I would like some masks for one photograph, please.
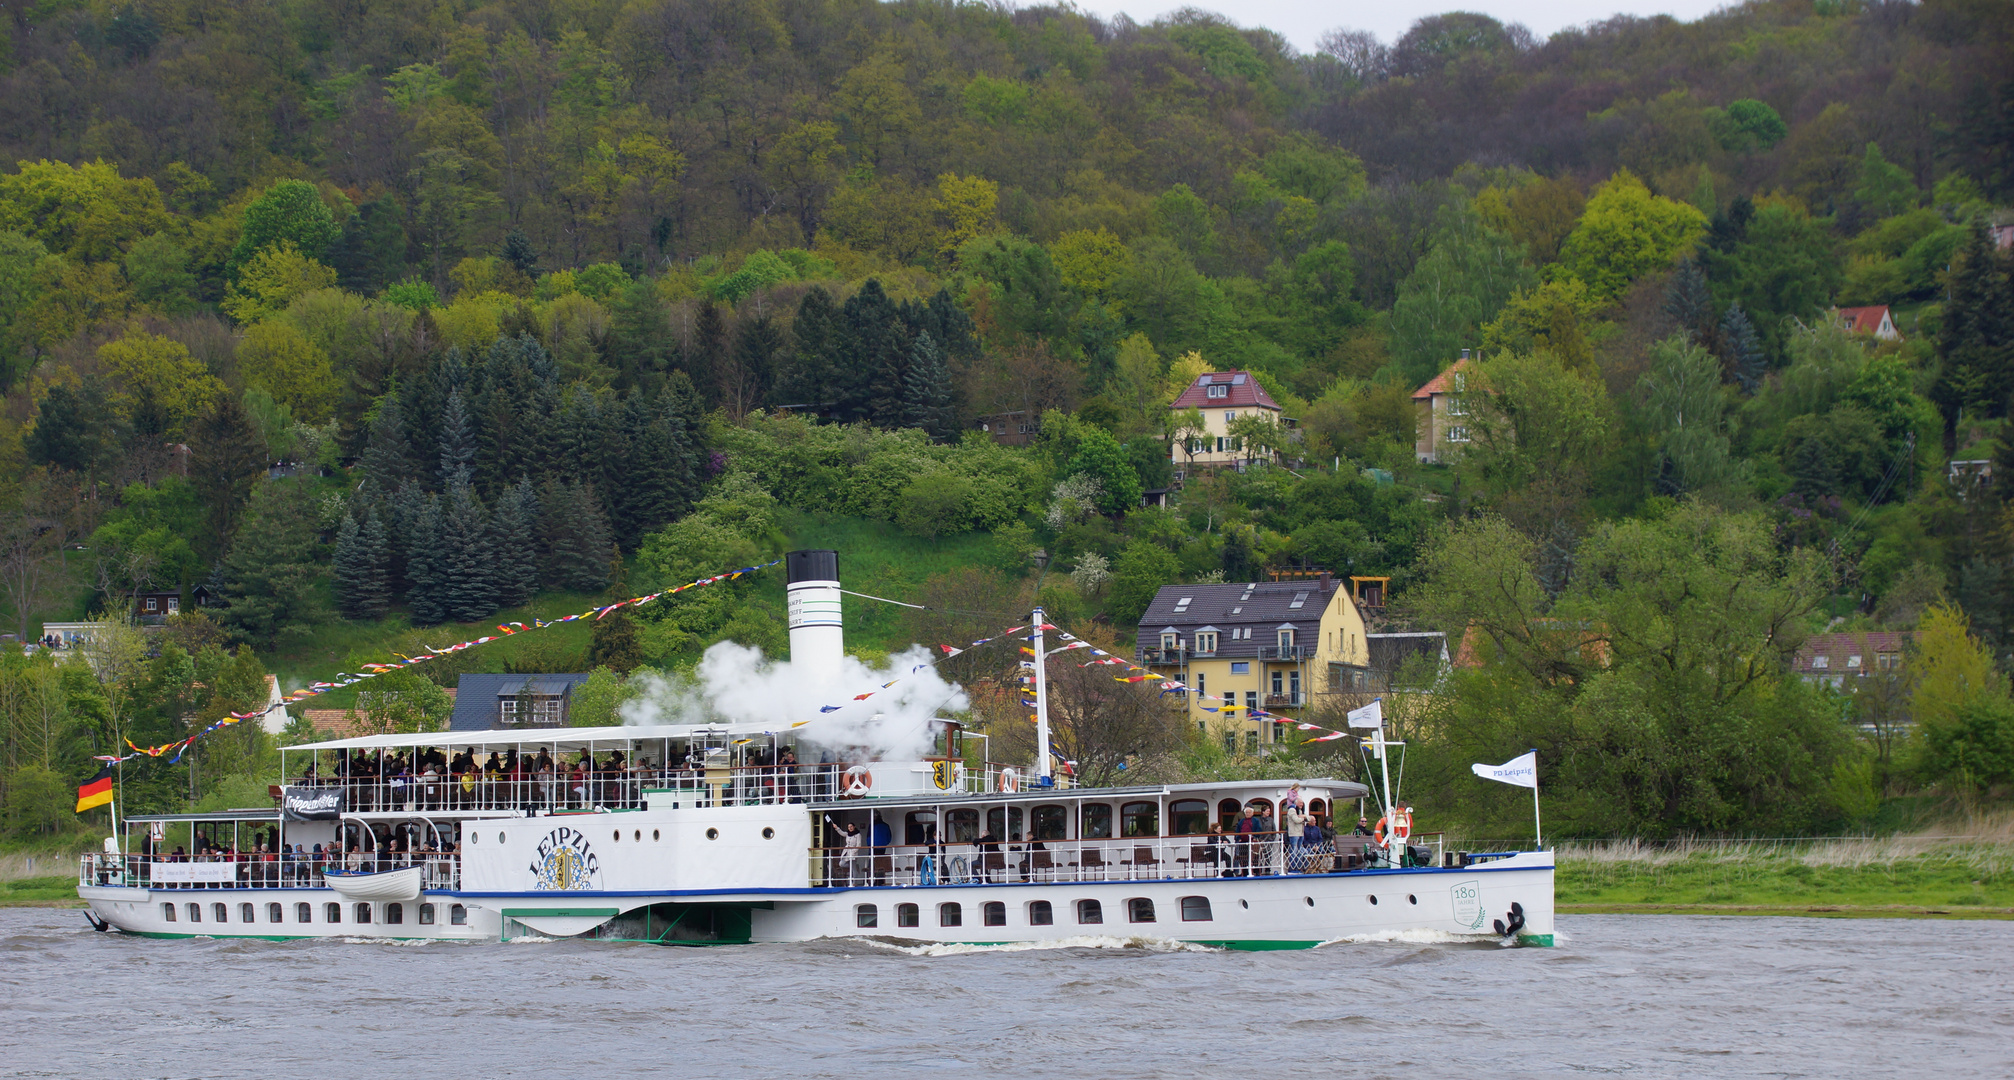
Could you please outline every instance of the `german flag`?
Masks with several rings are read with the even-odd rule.
[[[75,813],[80,813],[113,802],[113,773],[111,765],[105,763],[93,778],[79,787]]]

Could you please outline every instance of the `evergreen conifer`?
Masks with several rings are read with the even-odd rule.
[[[1727,351],[1727,360],[1734,376],[1747,394],[1756,392],[1766,371],[1766,358],[1762,342],[1747,314],[1738,302],[1729,307],[1721,322],[1720,337]]]
[[[345,617],[359,620],[380,619],[388,608],[389,598],[386,582],[385,549],[386,534],[381,521],[367,510],[364,523],[360,525],[354,513],[346,513],[338,531],[333,560],[334,583],[339,608]]]
[[[450,488],[458,482],[466,483],[472,480],[476,446],[475,430],[470,418],[462,390],[456,389],[448,393],[442,415],[439,439],[440,455],[439,479],[444,488]]]
[[[398,391],[394,390],[381,398],[370,421],[367,440],[361,463],[368,490],[379,495],[387,495],[398,490],[405,482],[416,478],[411,445],[407,432],[405,414]]]
[[[444,612],[449,619],[465,622],[485,618],[496,610],[487,514],[469,482],[462,480],[451,485],[442,503],[438,575]]]
[[[414,492],[408,503],[408,511],[400,522],[405,534],[407,590],[407,602],[413,623],[422,626],[440,623],[446,616],[442,578],[444,562],[440,544],[442,529],[442,510],[439,496]]]
[[[541,500],[541,536],[545,546],[546,559],[543,577],[553,586],[575,592],[597,592],[607,585],[607,560],[611,542],[609,527],[599,499],[590,487],[576,482],[554,482],[548,484]]]
[[[662,383],[671,331],[662,300],[658,297],[654,281],[644,279],[635,282],[623,291],[614,308],[607,340],[606,359],[616,369],[618,387],[654,390]]]
[[[919,333],[912,349],[904,384],[904,426],[923,429],[935,440],[946,441],[955,436],[953,416],[950,405],[951,393],[950,378],[942,351],[928,330]]]
[[[491,520],[491,567],[496,601],[499,606],[508,607],[525,603],[536,595],[541,585],[537,540],[539,521],[538,499],[529,479],[521,478],[517,484],[506,489],[500,497]]]

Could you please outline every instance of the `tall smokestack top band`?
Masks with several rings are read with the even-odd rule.
[[[838,582],[838,551],[826,549],[812,549],[789,552],[785,557],[788,584],[811,581]]]

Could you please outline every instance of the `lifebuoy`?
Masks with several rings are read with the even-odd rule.
[[[1402,808],[1385,817],[1381,817],[1374,827],[1373,838],[1378,845],[1387,846],[1388,836],[1403,841],[1409,838],[1412,826],[1411,810]]]
[[[842,798],[860,798],[870,794],[873,783],[872,773],[863,765],[855,765],[848,768],[843,775]]]
[[[1005,793],[1013,793],[1018,791],[1019,777],[1017,771],[1011,767],[1005,767],[1000,774],[1000,792]]]

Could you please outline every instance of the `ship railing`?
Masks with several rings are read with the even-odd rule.
[[[1354,870],[1367,866],[1367,846],[1362,837],[1298,842],[1278,832],[1237,834],[1209,834],[1005,842],[982,845],[970,841],[935,845],[891,845],[880,848],[821,847],[810,850],[812,881],[825,887],[921,886],[1265,877]]]
[[[383,778],[324,779],[318,786],[342,788],[347,813],[468,814],[643,809],[651,792],[690,793],[694,805],[753,805],[822,801],[836,797],[843,785],[844,764],[811,764],[800,765],[690,768],[630,767],[589,772],[424,774]],[[298,783],[316,787],[316,781],[303,779]]]
[[[451,890],[460,888],[459,859],[456,853],[388,852],[359,854],[355,860],[330,854],[266,854],[175,856],[87,853],[81,859],[79,885],[176,890],[303,889],[328,888],[324,872],[331,869],[382,872],[417,866],[424,868],[422,887],[431,890]]]

